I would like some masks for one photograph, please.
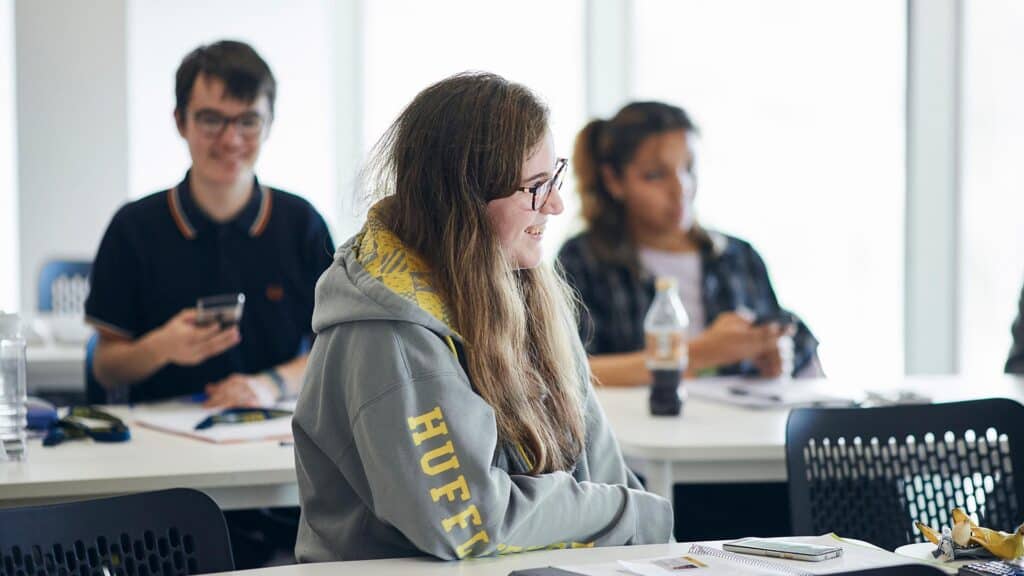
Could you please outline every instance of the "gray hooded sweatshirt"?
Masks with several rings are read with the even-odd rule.
[[[663,543],[671,538],[672,510],[668,501],[645,491],[627,467],[588,380],[585,358],[579,346],[586,428],[585,447],[572,471],[528,476],[528,453],[499,439],[493,410],[474,390],[458,356],[464,352],[460,338],[446,323],[443,305],[430,288],[422,261],[405,249],[392,234],[371,225],[343,246],[317,284],[313,328],[318,336],[310,354],[303,387],[293,419],[298,483],[302,508],[296,550],[299,562],[373,559],[429,554],[446,560],[540,549]]]

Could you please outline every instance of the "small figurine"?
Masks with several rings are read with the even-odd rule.
[[[943,527],[942,534],[937,547],[932,553],[933,557],[944,562],[948,562],[954,560],[956,557],[956,547],[953,540],[950,529],[947,527]]]

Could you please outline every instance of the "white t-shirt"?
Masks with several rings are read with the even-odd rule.
[[[687,337],[692,338],[702,333],[706,326],[706,313],[703,306],[702,295],[702,278],[700,253],[696,252],[671,252],[644,248],[640,248],[639,253],[640,260],[645,269],[655,276],[674,277],[677,281],[679,296],[685,310],[689,318],[689,326],[687,330]]]

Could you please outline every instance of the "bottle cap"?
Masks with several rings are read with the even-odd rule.
[[[659,276],[656,280],[656,289],[658,292],[671,291],[676,290],[678,285],[676,278],[669,276]]]

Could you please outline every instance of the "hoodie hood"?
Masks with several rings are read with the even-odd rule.
[[[446,338],[461,339],[452,327],[451,316],[447,306],[432,284],[430,268],[420,256],[403,244],[393,232],[385,228],[379,216],[379,209],[375,206],[369,214],[364,228],[335,251],[334,261],[316,283],[313,329],[318,334],[333,326],[350,322],[369,321],[399,321],[418,324]]]

